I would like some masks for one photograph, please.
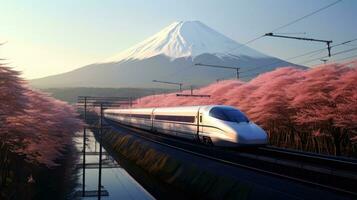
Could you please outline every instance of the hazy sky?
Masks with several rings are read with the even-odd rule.
[[[23,71],[25,78],[35,78],[69,71],[87,64],[101,61],[143,40],[175,21],[188,20],[199,20],[212,28],[241,43],[245,42],[251,39],[335,1],[335,0],[249,0],[244,1],[234,0],[111,0],[84,0],[80,1],[68,0],[54,1],[42,0],[0,0],[0,42],[6,42],[0,49],[0,58],[5,58],[7,63],[16,69]],[[357,37],[357,0],[344,0],[336,5],[284,29],[278,32],[304,32],[308,34],[299,36],[333,40],[335,44]],[[248,45],[264,53],[284,59],[309,51],[324,47],[323,43],[317,43],[271,38],[264,38]],[[357,42],[335,48],[334,52],[357,47]],[[348,54],[341,54],[337,59],[357,54],[357,50]],[[305,57],[291,61],[298,63],[315,57]],[[315,56],[323,56],[323,53]]]

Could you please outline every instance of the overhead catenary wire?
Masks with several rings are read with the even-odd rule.
[[[301,17],[286,24],[278,27],[271,31],[272,32],[276,32],[274,31],[280,30],[284,28],[300,21],[304,19],[320,12],[341,2],[342,2],[342,0],[338,0],[325,6],[310,13]]]
[[[216,68],[227,69],[231,69],[235,70],[236,74],[236,78],[239,79],[239,77],[240,71],[239,73],[240,68],[238,67],[225,66],[221,65],[214,65],[208,64],[196,63],[195,66],[199,66],[210,67]]]
[[[296,55],[298,56],[293,56],[283,60],[270,63],[266,64],[263,64],[253,68],[246,70],[241,71],[241,73],[245,73],[247,72],[254,71],[262,67],[271,66],[271,65],[280,63],[302,57],[316,53],[321,52],[327,49],[325,48],[321,48],[319,49],[313,50],[302,54]],[[331,49],[332,48],[348,44],[352,42],[357,41],[357,38],[355,38],[336,44],[331,46]],[[334,55],[333,53],[332,57]],[[325,58],[324,56],[323,58]]]
[[[325,52],[323,51],[326,49],[320,51],[313,53],[312,53],[309,55],[306,56],[309,58],[310,58],[321,54]]]
[[[287,32],[285,33],[276,33],[274,34],[288,35],[293,35],[304,34],[305,36],[306,32]]]
[[[179,82],[180,83],[176,82],[165,81],[157,80],[152,80],[152,82],[154,82],[164,84],[174,85],[178,85],[179,87],[180,93],[182,91],[182,87],[183,83]]]
[[[294,20],[287,23],[276,28],[269,32],[274,32],[282,29],[296,23],[300,21],[316,14],[333,6],[343,1],[341,0],[337,0],[316,10]],[[262,35],[254,37],[254,38],[249,40],[244,43],[237,46],[225,52],[226,53],[228,54],[233,51],[239,49],[264,37],[266,36],[263,33]],[[173,73],[170,73],[170,76],[175,75],[184,71],[194,66],[188,66],[188,67],[180,69]],[[304,54],[300,55],[289,58],[290,60],[293,59],[300,57],[305,56],[305,54]],[[309,53],[306,53],[306,55],[309,55],[311,53],[316,53],[314,52],[325,50],[325,48],[317,50]],[[273,63],[267,65],[269,65],[276,64],[284,61],[280,61]],[[250,72],[251,71],[253,71],[253,69],[249,69]],[[249,72],[247,71],[243,71],[242,73],[247,72]],[[257,67],[253,68],[255,69],[259,68]]]
[[[278,35],[271,32],[270,33],[266,33],[265,36],[272,37],[283,38],[288,39],[301,40],[313,42],[321,42],[326,43],[328,52],[328,56],[330,57],[331,55],[331,43],[334,41],[330,40],[325,40],[312,38],[300,37],[292,36],[282,35]]]
[[[338,59],[333,60],[334,62],[338,61],[342,61],[354,58],[356,57],[357,59],[357,54],[354,54],[354,55],[346,57],[345,57]]]
[[[341,54],[346,53],[357,50],[357,47],[350,49],[341,51],[334,54],[332,55],[337,55]]]
[[[326,50],[326,48],[321,48],[314,50],[295,56],[290,57],[286,59],[266,64],[258,65],[257,67],[251,68],[247,70],[240,71],[241,74],[249,72],[254,71],[262,67],[272,66],[272,65],[280,63],[302,57],[313,54],[317,54],[322,52]],[[332,48],[348,44],[352,42],[357,41],[357,38],[354,38],[331,46],[331,48]],[[244,78],[251,77],[261,73],[255,73],[253,74],[252,74],[240,76],[240,78]],[[325,57],[321,57],[312,59],[310,60],[317,60],[322,59],[327,57],[328,56],[323,56]],[[331,55],[332,56],[337,55],[341,52],[336,53]]]
[[[308,52],[303,54],[286,59],[284,60],[289,60],[304,56],[313,53],[318,52],[322,50],[325,50],[325,48],[321,49],[319,49]],[[352,51],[356,51],[357,49],[357,47],[351,49],[340,51],[331,55],[331,56],[335,56],[341,54],[347,53]],[[320,60],[329,57],[327,56],[322,56],[324,57],[320,57],[307,60],[300,63],[298,64],[305,64],[314,61]],[[331,46],[331,48],[333,47],[337,47],[343,45],[356,41],[357,41],[357,38],[354,39],[345,41],[335,45]],[[263,66],[260,66],[243,71],[240,73],[245,73],[253,71],[258,69],[259,68],[267,65],[261,65]],[[262,72],[258,72],[260,73],[255,73],[241,76],[241,78],[254,77],[252,76],[258,75]],[[357,57],[357,55],[353,56],[350,56],[342,59],[332,60],[333,61],[339,61],[349,59],[355,57]],[[270,63],[270,65],[273,64],[275,64],[281,62],[285,62],[283,61],[277,61],[279,62]],[[331,62],[330,60],[329,62]],[[269,65],[268,63],[268,67]]]
[[[259,72],[251,74],[248,75],[244,75],[240,77],[242,78],[250,78],[257,75],[262,74]]]
[[[318,9],[312,12],[294,20],[287,23],[276,28],[269,32],[274,32],[282,29],[298,22],[304,19],[316,14],[341,2],[342,2],[342,0],[338,0],[336,1]],[[245,46],[246,45],[256,41],[266,36],[263,34],[261,35],[256,37],[228,51],[225,53],[228,53],[235,50],[239,49]]]
[[[285,62],[286,61],[292,60],[297,58],[301,57],[315,53],[324,51],[327,48],[322,48],[324,49],[319,49],[311,51],[306,53],[300,54],[296,56],[290,57],[286,59],[277,61],[271,63],[259,65],[253,68],[251,68],[247,70],[242,71],[241,73],[245,73],[249,72],[254,71],[262,67],[272,66],[272,65]]]
[[[353,48],[345,50],[332,54],[332,56],[334,56],[350,52],[355,51],[357,50],[357,47]],[[299,64],[306,64],[311,62],[314,61],[326,58],[329,56],[323,56],[325,57],[321,57],[308,60],[302,62]]]

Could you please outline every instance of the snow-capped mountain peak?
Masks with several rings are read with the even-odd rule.
[[[141,59],[149,58],[160,54],[165,55],[173,59],[183,57],[195,57],[202,54],[207,53],[213,54],[219,56],[228,56],[232,55],[236,56],[261,57],[269,57],[246,46],[242,47],[239,43],[229,38],[198,21],[181,21],[179,22],[175,22],[166,27],[154,35],[132,47],[104,61],[105,62],[118,62],[126,60]]]
[[[30,81],[33,86],[50,88],[59,87],[121,87],[154,88],[159,86],[151,81],[158,78],[175,82],[184,82],[199,86],[207,84],[221,78],[235,77],[231,70],[198,67],[194,68],[187,68],[184,66],[191,66],[195,63],[205,63],[229,66],[237,66],[245,70],[254,69],[253,73],[247,75],[253,77],[261,73],[272,70],[278,67],[287,66],[294,66],[294,64],[281,60],[277,58],[265,55],[246,46],[244,46],[212,29],[200,22],[196,21],[174,22],[151,37],[136,45],[105,61],[94,63],[66,73],[34,80]],[[186,59],[175,59],[184,57]]]

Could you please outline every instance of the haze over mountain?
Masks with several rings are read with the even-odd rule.
[[[229,38],[198,21],[182,21],[180,22],[174,22],[153,36],[122,52],[101,62],[96,63],[65,73],[38,79],[30,80],[32,86],[41,88],[66,87],[136,87],[147,88],[158,87],[158,84],[151,81],[155,79],[176,82],[182,82],[194,85],[203,85],[219,79],[224,79],[235,77],[235,72],[231,70],[194,66],[195,63],[200,63],[233,66],[240,67],[242,72],[250,69],[252,71],[242,74],[246,78],[252,78],[258,74],[266,71],[270,71],[278,67],[287,66],[294,66],[294,64],[264,54],[241,44]]]

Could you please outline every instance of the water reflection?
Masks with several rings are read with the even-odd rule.
[[[103,186],[102,190],[107,190],[110,196],[103,196],[102,199],[143,199],[155,199],[137,182],[110,156],[103,149],[102,162],[102,186]],[[94,191],[98,189],[98,181],[99,145],[96,141],[94,136],[92,132],[87,131],[88,138],[87,139],[87,143],[86,152],[88,152],[86,156],[85,182],[85,187],[86,191]],[[77,189],[78,191],[82,190],[82,176],[83,172],[82,167],[82,154],[78,164],[79,182],[80,184]],[[81,152],[83,147],[83,138],[81,137],[76,138],[77,146],[78,151]],[[82,199],[97,199],[97,197],[82,197]]]

